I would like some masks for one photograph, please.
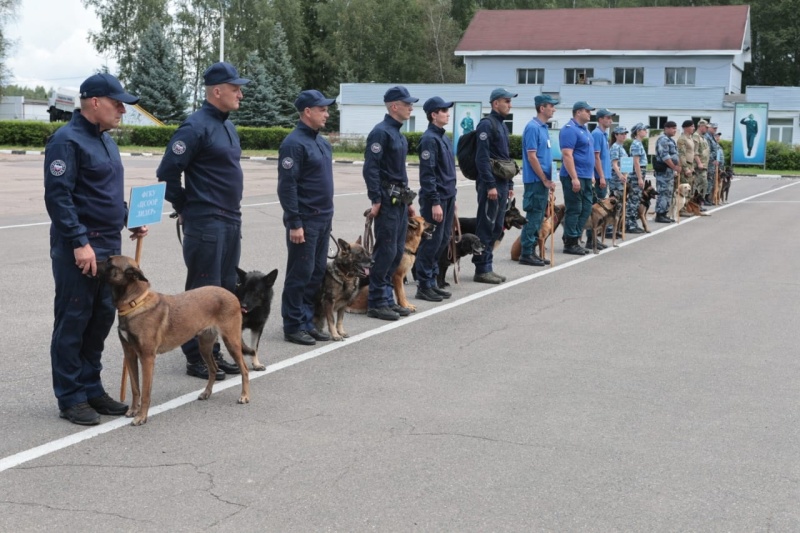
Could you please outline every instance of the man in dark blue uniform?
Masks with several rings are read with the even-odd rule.
[[[241,202],[243,190],[243,175],[240,163],[241,149],[238,134],[228,117],[230,112],[238,109],[242,95],[241,86],[250,81],[239,77],[237,70],[227,62],[217,62],[204,71],[205,94],[206,98],[201,108],[188,117],[171,138],[156,173],[159,181],[166,182],[165,198],[172,203],[183,226],[183,256],[187,269],[186,290],[210,285],[223,287],[233,292],[236,284],[241,245]],[[200,356],[197,340],[193,339],[182,346],[187,362],[187,375],[208,379],[208,369]],[[214,347],[217,380],[224,379],[226,374],[240,373],[238,367],[223,360],[217,342]],[[183,186],[180,179],[183,173],[185,178]]]
[[[414,216],[413,193],[408,187],[408,179],[406,170],[407,140],[400,130],[404,122],[409,119],[413,110],[413,104],[420,99],[411,96],[405,87],[397,86],[389,89],[383,97],[387,110],[384,120],[375,126],[367,138],[363,175],[372,206],[369,216],[374,218],[375,241],[373,252],[374,264],[370,272],[367,316],[384,320],[398,320],[400,316],[407,316],[411,311],[395,303],[391,281],[392,275],[399,265],[404,253],[408,216]]]
[[[427,100],[423,105],[429,124],[428,128],[421,138],[418,149],[420,160],[420,186],[419,199],[421,216],[436,226],[432,238],[422,241],[417,251],[415,266],[418,283],[416,298],[427,301],[438,302],[451,297],[451,293],[439,288],[436,281],[439,272],[438,263],[441,254],[446,253],[451,234],[455,208],[456,194],[456,182],[455,161],[452,143],[443,128],[448,124],[453,103],[436,96]]]
[[[125,92],[118,80],[110,74],[96,74],[85,80],[80,88],[80,111],[74,113],[70,122],[56,131],[46,145],[44,169],[45,204],[52,222],[50,232],[52,270],[55,284],[54,327],[51,342],[51,361],[54,392],[60,409],[60,417],[81,425],[99,425],[101,415],[124,415],[128,406],[109,398],[101,382],[101,357],[105,340],[116,317],[109,286],[96,278],[97,263],[121,252],[121,231],[125,224],[127,209],[124,199],[123,167],[117,146],[106,131],[118,127],[125,110],[124,103],[134,104],[140,99]],[[147,227],[131,229],[133,239],[147,234]]]
[[[493,252],[494,244],[502,233],[506,208],[509,199],[513,198],[513,181],[501,179],[493,174],[490,160],[510,160],[509,151],[509,133],[503,121],[512,108],[511,99],[518,95],[497,87],[490,95],[491,112],[485,119],[480,121],[476,129],[477,136],[476,165],[478,173],[476,185],[478,203],[476,229],[476,234],[485,247],[484,253],[472,257],[475,268],[474,281],[482,283],[499,284],[506,281],[506,277],[493,272]]]
[[[313,322],[315,299],[325,276],[327,254],[333,214],[333,191],[332,150],[330,144],[319,132],[325,125],[329,115],[328,108],[336,100],[327,98],[318,90],[307,90],[300,93],[294,104],[301,115],[296,127],[284,140],[279,149],[278,184],[278,196],[284,212],[283,221],[286,228],[288,254],[285,281],[282,296],[282,313],[285,340],[303,345],[313,345],[318,341],[331,340],[329,335],[316,329]]]

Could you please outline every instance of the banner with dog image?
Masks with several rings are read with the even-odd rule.
[[[459,139],[461,135],[474,131],[482,117],[481,112],[482,108],[480,102],[457,102],[454,104],[453,121],[453,143],[454,155],[456,152]]]
[[[765,165],[766,159],[766,148],[768,132],[768,103],[736,103],[735,108],[734,120],[733,145],[731,157],[732,164]]]

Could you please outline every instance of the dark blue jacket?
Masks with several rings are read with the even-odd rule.
[[[159,181],[167,182],[165,197],[184,218],[218,215],[234,221],[241,221],[240,209],[243,190],[243,175],[240,163],[241,149],[238,135],[227,115],[206,101],[201,108],[188,117],[173,135],[168,145],[163,158],[156,172]],[[181,173],[185,174],[185,188],[181,183]]]
[[[424,198],[432,205],[440,205],[441,201],[451,198],[456,195],[456,184],[457,180],[455,168],[455,161],[452,143],[444,130],[431,123],[423,134],[419,142],[418,151],[420,158],[420,171],[419,175],[420,187],[420,199]]]
[[[118,148],[107,132],[101,133],[98,127],[76,112],[69,123],[57,130],[46,145],[44,167],[44,197],[47,210],[52,222],[50,230],[51,239],[70,243],[74,249],[90,243],[93,247],[116,249],[121,247],[121,231],[125,224],[127,210],[124,198],[124,172]]]
[[[333,179],[331,146],[325,138],[302,122],[298,122],[296,127],[282,142],[279,151],[278,182],[277,193],[284,212],[283,219],[285,227],[292,229],[302,228],[304,220],[310,217],[333,217]]]
[[[487,189],[496,188],[496,179],[491,171],[490,159],[496,159],[507,160],[511,159],[509,153],[509,133],[503,121],[504,117],[493,110],[485,119],[480,121],[476,129],[477,134],[476,165],[478,173],[477,181],[483,182]],[[513,181],[509,181],[509,188],[513,188]]]
[[[408,150],[408,144],[406,138],[400,131],[402,124],[387,114],[382,122],[376,125],[367,137],[364,166],[362,172],[367,188],[369,198],[373,204],[382,202],[382,183],[387,184],[400,185],[406,187],[408,183],[406,167],[406,158]]]

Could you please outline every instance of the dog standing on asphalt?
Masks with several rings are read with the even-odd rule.
[[[241,371],[242,389],[238,404],[248,404],[250,396],[248,371],[243,358],[241,336],[242,316],[238,299],[229,291],[221,287],[207,286],[187,291],[177,295],[165,295],[150,290],[150,284],[134,259],[123,256],[111,256],[106,262],[98,263],[98,275],[110,285],[114,304],[119,312],[118,334],[123,348],[126,368],[129,373],[132,401],[126,416],[133,417],[132,426],[146,424],[150,403],[156,355],[175,349],[194,337],[198,336],[199,350],[210,372],[206,388],[197,399],[206,400],[211,396],[217,367],[212,353],[215,340],[220,335],[227,349]],[[140,390],[139,362],[143,371]]]
[[[450,285],[446,281],[446,272],[451,264],[455,265],[461,258],[470,255],[481,255],[485,248],[476,235],[469,233],[464,233],[455,245],[456,257],[450,257],[451,250],[453,250],[453,244],[449,245],[446,253],[442,253],[439,258],[438,267],[437,283],[438,287],[442,289]],[[455,235],[452,235],[450,240],[455,239]]]
[[[521,229],[527,222],[527,220],[516,206],[516,197],[509,202],[509,204],[504,216],[504,220],[503,231],[494,243],[494,251],[498,248],[504,236],[506,231],[512,228]],[[465,218],[459,217],[458,220],[462,233],[469,233],[476,234],[477,218]]]
[[[592,207],[591,213],[585,224],[584,229],[592,231],[593,237],[592,241],[593,247],[593,253],[598,254],[598,238],[605,240],[605,230],[607,226],[616,227],[622,212],[622,202],[616,198],[613,194],[607,198],[599,199]],[[612,238],[612,246],[616,246],[616,231]]]
[[[545,258],[546,242],[552,232],[554,233],[558,228],[563,220],[565,215],[565,204],[559,204],[554,206],[554,215],[543,217],[537,239],[537,243],[539,248],[539,257]],[[518,236],[511,247],[511,259],[518,262],[521,255],[521,236]]]
[[[318,294],[315,306],[314,315],[315,326],[319,331],[323,331],[323,323],[327,322],[328,330],[333,340],[340,341],[349,336],[343,327],[343,321],[345,310],[352,302],[358,293],[360,281],[367,278],[373,263],[372,259],[361,243],[361,236],[353,243],[348,243],[342,239],[338,239],[337,243],[339,248],[337,255],[327,265],[323,283]],[[334,322],[334,313],[337,319]]]
[[[270,314],[274,291],[273,287],[279,271],[275,269],[268,274],[257,271],[246,272],[237,267],[237,284],[234,292],[240,303],[242,318],[242,334],[246,328],[250,330],[250,344],[242,347],[249,347],[253,351],[252,362],[253,370],[262,371],[267,368],[257,358],[260,340],[265,325]]]

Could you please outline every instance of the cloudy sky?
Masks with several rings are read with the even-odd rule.
[[[7,21],[4,29],[8,37],[16,43],[7,58],[7,66],[11,73],[8,83],[32,88],[40,84],[46,88],[64,86],[77,88],[83,80],[107,63],[112,73],[116,68],[115,62],[96,53],[87,40],[89,30],[99,31],[100,24],[92,9],[84,8],[80,0],[21,0],[16,19]]]

